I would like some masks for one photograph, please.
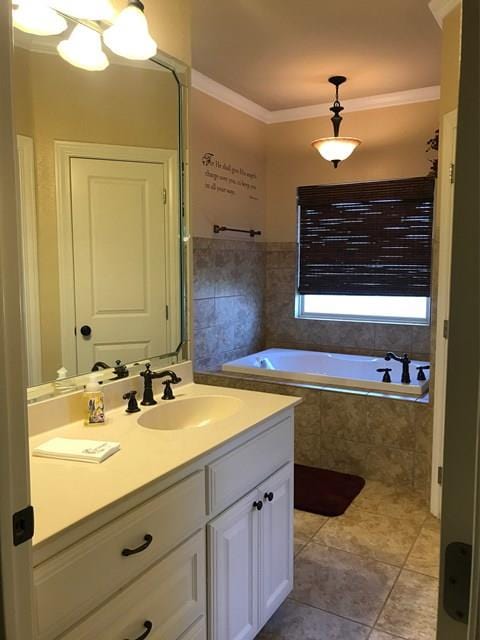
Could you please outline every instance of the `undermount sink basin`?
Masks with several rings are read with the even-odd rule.
[[[239,412],[243,404],[240,399],[229,396],[198,396],[189,398],[163,401],[139,417],[138,424],[143,427],[160,430],[176,430],[205,427],[230,417]]]

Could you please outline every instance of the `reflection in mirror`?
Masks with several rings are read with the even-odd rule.
[[[57,54],[56,45],[70,33],[55,37],[30,36],[15,30],[14,73],[15,115],[18,149],[25,284],[29,386],[53,381],[60,375],[75,376],[87,373],[98,362],[113,368],[117,362],[134,363],[175,352],[182,339],[181,235],[179,165],[181,158],[180,133],[181,112],[180,87],[175,74],[154,62],[133,63],[108,52],[110,66],[102,72],[91,72],[71,66]]]

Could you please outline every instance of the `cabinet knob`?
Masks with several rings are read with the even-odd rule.
[[[259,511],[261,511],[263,507],[263,502],[264,501],[260,500],[253,503],[253,507]]]
[[[149,547],[153,540],[153,536],[149,535],[151,534],[146,534],[144,537],[144,544],[143,544],[138,547],[134,549],[130,549],[126,548],[122,550],[122,556],[128,556],[132,555],[137,554],[145,550]]]
[[[272,502],[274,498],[274,493],[272,492],[268,492],[264,494],[264,499],[269,502]]]
[[[145,640],[150,634],[153,628],[153,624],[151,621],[147,620],[144,624],[144,628],[147,630],[139,636],[136,640]]]

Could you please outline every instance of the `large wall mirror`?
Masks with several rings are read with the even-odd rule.
[[[183,82],[177,68],[158,58],[138,64],[109,54],[110,66],[101,72],[90,72],[70,65],[57,54],[57,42],[68,38],[69,32],[55,37],[33,36],[14,30],[14,103],[18,151],[24,269],[25,306],[29,387],[56,380],[58,371],[66,368],[68,376],[83,376],[99,362],[114,367],[116,362],[135,363],[176,353],[183,338],[182,220]],[[70,21],[70,31],[78,24]]]

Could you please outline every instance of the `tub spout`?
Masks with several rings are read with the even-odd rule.
[[[398,362],[402,363],[402,373],[401,382],[404,384],[410,384],[411,382],[409,367],[411,361],[409,358],[407,353],[403,354],[403,356],[399,356],[392,352],[388,352],[385,356],[386,361],[394,360]]]

